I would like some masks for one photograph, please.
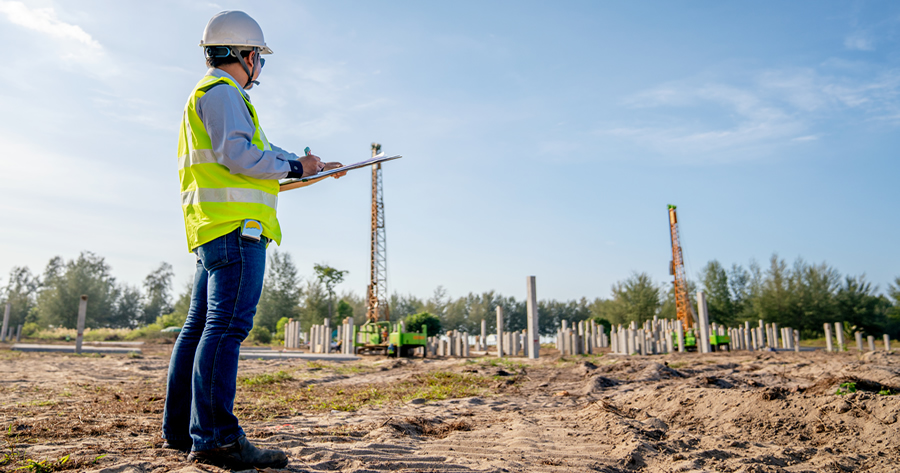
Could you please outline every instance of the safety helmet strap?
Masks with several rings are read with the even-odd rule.
[[[245,89],[249,88],[252,84],[259,85],[259,82],[253,79],[256,69],[256,65],[258,61],[259,48],[255,47],[250,51],[257,53],[257,57],[253,60],[251,68],[248,68],[245,61],[243,59],[240,54],[240,50],[236,47],[231,47],[232,54],[237,57],[238,61],[245,72],[248,76],[248,79],[246,83],[243,87]]]

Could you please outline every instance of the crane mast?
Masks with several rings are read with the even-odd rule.
[[[676,206],[672,205],[668,205],[671,244],[672,248],[672,260],[670,264],[670,275],[674,275],[674,289],[677,319],[681,321],[685,330],[691,329],[694,324],[694,312],[688,296],[688,291],[683,259],[682,250],[679,238],[678,226],[676,210]]]
[[[384,209],[382,183],[382,170],[381,163],[372,165],[372,185],[370,255],[370,283],[367,289],[367,320],[371,322],[390,321],[389,313],[387,285],[386,258],[386,243]],[[372,143],[371,150],[373,158],[380,151],[381,145],[377,143]]]

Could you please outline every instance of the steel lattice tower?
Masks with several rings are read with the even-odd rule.
[[[386,262],[386,241],[383,194],[382,167],[379,163],[372,166],[372,189],[371,224],[370,255],[370,282],[367,292],[367,318],[369,322],[390,321],[389,313]],[[371,150],[373,158],[380,151],[381,145],[377,143],[372,143]]]
[[[676,311],[677,319],[681,321],[685,330],[691,329],[694,324],[694,312],[689,298],[682,251],[679,235],[676,208],[673,204],[668,206],[671,245],[672,247],[673,258],[670,264],[670,274],[674,276],[674,291],[676,306]]]

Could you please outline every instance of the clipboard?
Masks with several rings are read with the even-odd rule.
[[[395,155],[386,157],[382,152],[373,157],[363,161],[327,171],[321,172],[311,176],[301,178],[287,179],[279,181],[280,192],[310,185],[323,179],[338,173],[361,168],[376,164],[401,158],[401,155]]]

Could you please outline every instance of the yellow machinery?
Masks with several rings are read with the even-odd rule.
[[[694,312],[688,296],[688,291],[681,245],[679,239],[678,225],[675,205],[668,205],[671,244],[672,248],[672,260],[670,263],[670,275],[674,275],[674,289],[677,319],[681,321],[686,332],[694,326]]]

